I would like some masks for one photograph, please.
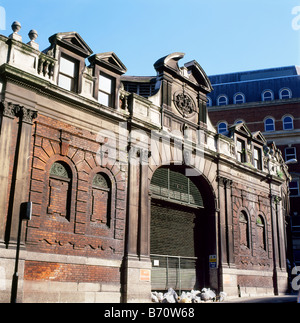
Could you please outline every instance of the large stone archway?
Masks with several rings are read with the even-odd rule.
[[[171,288],[179,291],[203,288],[210,285],[210,280],[209,255],[216,254],[216,231],[215,212],[212,192],[208,184],[203,176],[197,176],[189,177],[185,176],[186,172],[186,167],[178,166],[159,167],[155,172],[150,183],[151,201],[150,244],[150,256],[152,264],[151,281],[151,286],[152,290],[164,290]]]

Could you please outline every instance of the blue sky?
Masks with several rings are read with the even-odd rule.
[[[4,0],[0,0],[0,4],[6,11],[6,30],[0,30],[1,34],[8,36],[11,32],[11,23],[16,20],[22,24],[21,34],[24,42],[29,40],[27,35],[30,29],[37,29],[39,36],[37,40],[42,50],[48,47],[48,37],[58,32],[77,31],[95,53],[114,51],[128,69],[127,75],[155,75],[153,64],[158,59],[173,52],[183,52],[187,54],[180,64],[196,59],[208,75],[291,65],[300,65],[300,17],[300,0],[111,0]],[[299,12],[294,8],[299,6]]]

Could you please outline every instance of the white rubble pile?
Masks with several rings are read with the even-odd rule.
[[[222,292],[217,296],[215,292],[209,288],[203,288],[201,291],[197,290],[193,290],[190,292],[183,292],[179,297],[177,294],[171,287],[166,293],[158,292],[151,292],[152,302],[157,303],[199,303],[219,301],[220,302],[224,301],[227,295],[225,292]]]

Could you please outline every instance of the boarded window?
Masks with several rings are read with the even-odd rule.
[[[49,199],[48,206],[47,210],[48,214],[52,214],[55,216],[59,216],[70,220],[70,208],[71,180],[70,171],[67,165],[57,162],[52,165],[50,172],[49,185]]]
[[[110,219],[111,219],[110,215],[111,191],[110,182],[106,175],[98,173],[94,176],[92,184],[92,194],[91,217],[89,221],[107,225],[110,228]]]
[[[257,236],[257,244],[258,248],[262,250],[266,250],[266,242],[265,229],[265,225],[263,217],[259,215],[256,220]]]
[[[239,219],[240,237],[240,243],[241,247],[246,248],[250,248],[249,231],[249,227],[248,218],[245,212],[243,210],[240,214]]]

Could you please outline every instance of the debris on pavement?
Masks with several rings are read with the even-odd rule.
[[[218,296],[214,291],[209,288],[203,288],[200,292],[199,290],[183,291],[179,297],[176,292],[170,287],[166,293],[159,292],[155,292],[155,291],[151,293],[152,302],[157,303],[195,303],[216,302],[220,302],[224,301],[227,295],[225,292],[220,292]]]

